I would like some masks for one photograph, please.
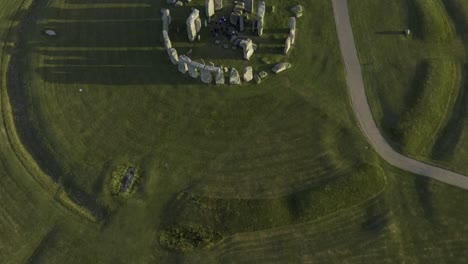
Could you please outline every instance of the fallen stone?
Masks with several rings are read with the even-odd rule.
[[[297,18],[301,17],[303,13],[303,9],[301,5],[295,5],[297,6],[293,6],[291,9],[291,11],[295,14],[296,18]]]
[[[268,73],[264,71],[262,71],[258,73],[259,77],[263,79],[265,79],[268,75]]]
[[[225,44],[227,43],[223,44],[222,46],[224,49],[228,49],[229,48],[229,44]]]
[[[275,73],[279,73],[285,71],[285,70],[290,68],[291,66],[291,64],[287,62],[282,62],[284,63],[279,63],[273,66],[272,71]]]
[[[217,45],[221,44],[221,41],[219,40],[215,40],[214,44],[215,42],[215,45]]]
[[[57,35],[55,31],[53,30],[45,30],[45,34],[49,36],[56,36]]]
[[[240,76],[238,72],[235,68],[232,68],[230,72],[230,84],[235,85],[239,85],[241,83]]]
[[[251,81],[253,78],[253,68],[250,66],[244,68],[243,77],[244,81],[247,82]]]
[[[182,1],[178,1],[173,5],[176,7],[180,7],[184,5]]]

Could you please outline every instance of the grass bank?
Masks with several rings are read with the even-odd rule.
[[[429,61],[426,67],[425,76],[421,84],[422,88],[414,100],[414,105],[410,106],[409,110],[403,115],[400,126],[401,140],[403,151],[412,156],[422,158],[430,156],[435,143],[441,133],[445,128],[450,118],[460,91],[462,70],[461,65],[454,61],[449,61],[441,60],[439,61]]]

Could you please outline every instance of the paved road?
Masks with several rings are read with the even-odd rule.
[[[344,62],[352,107],[362,131],[377,153],[386,161],[392,165],[406,171],[425,176],[445,183],[465,189],[468,189],[468,177],[454,172],[411,159],[402,155],[394,150],[383,137],[377,127],[372,115],[365,91],[361,67],[358,57],[358,54],[354,39],[348,7],[348,0],[332,0],[337,33]]]

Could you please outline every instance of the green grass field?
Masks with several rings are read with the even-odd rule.
[[[396,1],[383,5],[378,5],[369,1],[351,1],[351,11],[360,15],[353,15],[353,25],[355,32],[369,98],[374,116],[382,131],[395,148],[410,156],[464,173],[468,173],[466,162],[466,113],[465,109],[466,99],[466,50],[467,46],[465,28],[467,24],[468,5],[462,1],[451,0],[437,1]],[[399,32],[408,28],[412,30],[412,36],[406,37]],[[425,15],[413,16],[422,10]],[[432,17],[431,22],[427,22],[427,17]]]
[[[5,263],[374,263],[459,263],[468,260],[465,252],[468,212],[465,207],[467,192],[399,171],[382,162],[369,148],[356,123],[349,102],[341,57],[337,42],[330,0],[301,1],[306,14],[298,20],[297,43],[288,58],[282,57],[274,43],[285,35],[290,4],[279,0],[268,2],[275,5],[275,13],[267,13],[264,50],[261,45],[251,65],[267,68],[275,61],[289,59],[294,67],[284,74],[269,77],[261,85],[207,86],[177,72],[162,48],[160,10],[164,2],[108,0],[97,3],[81,0],[40,0],[26,3],[0,0],[0,35],[7,45],[2,52],[2,123],[0,151],[0,259]],[[125,164],[137,165],[141,184],[128,198],[116,197],[111,194],[112,173]],[[193,55],[222,63],[247,64],[232,58],[241,54],[217,52],[210,42],[195,43]],[[434,94],[443,95],[447,105],[454,100],[448,93],[428,85],[417,95],[422,99],[415,109],[432,102]],[[455,60],[459,54],[450,53],[449,65],[454,65],[453,71],[434,71],[432,77],[462,75]],[[436,54],[443,54],[454,47],[441,43],[439,48],[426,47]],[[175,25],[183,23],[185,13],[174,10]],[[57,38],[47,38],[42,31],[51,28],[58,32]],[[181,51],[191,47],[181,39],[174,42]],[[45,181],[62,192],[53,195]],[[400,49],[404,54],[416,57],[409,49]],[[203,1],[193,0],[191,6],[201,6]],[[439,116],[440,123],[450,123],[445,116]],[[164,241],[179,245],[171,248]],[[400,37],[398,42],[409,43]]]

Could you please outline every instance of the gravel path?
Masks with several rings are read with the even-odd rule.
[[[352,106],[362,131],[377,153],[386,161],[392,165],[406,171],[425,176],[445,183],[465,189],[468,189],[468,177],[451,171],[414,160],[402,155],[394,150],[383,137],[377,127],[372,115],[365,91],[361,67],[358,57],[358,54],[354,39],[348,7],[348,0],[332,0],[335,20],[337,33],[345,66],[347,79]]]

